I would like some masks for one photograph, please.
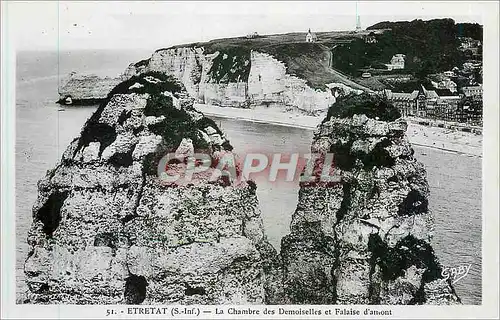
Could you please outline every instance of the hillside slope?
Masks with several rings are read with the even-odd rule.
[[[335,51],[333,67],[352,75],[359,75],[362,68],[389,63],[392,56],[399,53],[405,55],[405,71],[413,74],[422,78],[429,74],[449,70],[456,66],[461,66],[468,58],[465,52],[459,50],[460,42],[458,37],[471,37],[482,41],[482,26],[476,24],[456,23],[451,19],[435,19],[426,21],[420,20],[393,22],[381,22],[367,28],[368,31],[386,30],[376,35],[377,43],[367,43],[359,39],[345,45],[338,46]]]

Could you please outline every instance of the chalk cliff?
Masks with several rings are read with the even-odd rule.
[[[28,287],[27,302],[34,303],[110,304],[120,303],[135,304],[179,303],[184,304],[251,304],[273,303],[279,289],[274,279],[279,269],[277,254],[264,236],[255,184],[245,181],[237,182],[221,177],[213,183],[207,179],[216,170],[212,167],[192,183],[180,184],[165,183],[157,177],[158,164],[167,151],[181,155],[181,161],[169,163],[168,170],[182,170],[186,165],[185,161],[193,152],[204,151],[214,159],[232,150],[232,146],[214,122],[192,108],[193,101],[180,83],[163,74],[150,72],[135,76],[115,87],[87,122],[78,137],[67,148],[59,164],[39,182],[39,195],[33,210],[33,220],[27,241],[32,248],[24,267]]]
[[[95,75],[79,75],[72,72],[64,84],[59,90],[60,102],[66,104],[94,104],[100,100],[105,99],[111,90],[123,80],[120,78],[114,78],[106,77],[102,78]]]
[[[287,70],[286,65],[269,54],[251,51],[251,67],[248,80],[248,94],[250,102],[255,105],[263,104],[293,107],[298,110],[309,114],[313,114],[318,111],[325,111],[336,100],[331,91],[327,90],[316,90],[308,86],[306,80],[287,74]]]
[[[258,105],[264,105],[282,108],[294,109],[305,113],[312,114],[322,111],[326,111],[335,98],[329,89],[320,90],[311,88],[304,79],[288,74],[286,65],[269,54],[243,48],[235,48],[208,52],[202,47],[176,47],[174,48],[157,50],[150,58],[129,66],[125,72],[124,76],[131,76],[150,71],[158,71],[174,76],[182,82],[191,96],[201,103],[235,107],[248,107]]]
[[[223,155],[231,153],[232,146],[215,123],[193,108],[193,99],[180,82],[163,70],[156,72],[145,69],[114,87],[64,153],[60,162],[40,181],[38,198],[33,208],[33,221],[27,241],[32,248],[24,265],[28,290],[26,302],[33,303],[110,304],[307,304],[460,304],[451,283],[442,278],[440,265],[431,245],[433,222],[428,206],[429,189],[424,168],[413,156],[413,150],[405,135],[406,125],[395,108],[379,98],[363,94],[344,97],[330,108],[326,117],[315,133],[311,151],[324,155],[332,152],[339,182],[301,181],[298,205],[291,222],[291,233],[283,238],[280,257],[266,239],[254,182],[234,180],[221,176],[215,165]],[[211,157],[213,165],[190,182],[169,183],[159,178],[159,171],[184,172],[194,152],[203,152]],[[196,73],[198,63],[194,54],[189,63],[180,56],[176,60],[184,66],[177,77],[185,82],[217,74],[222,82],[237,83],[242,79],[219,70]],[[283,67],[263,81],[296,81],[287,76]],[[245,59],[236,58],[232,67],[248,73],[247,81],[253,79],[251,68],[245,69]],[[181,159],[160,164],[166,153],[175,153]],[[143,63],[162,70],[163,57]],[[263,90],[278,100],[271,85]],[[193,81],[189,91],[203,86],[201,80],[197,84]],[[224,61],[236,55],[216,55]],[[260,92],[250,91],[257,100]],[[214,181],[208,178],[213,175],[220,176]],[[263,54],[259,59],[270,60]]]
[[[315,133],[311,152],[320,154],[333,153],[335,169],[340,182],[301,182],[298,205],[291,222],[291,233],[282,239],[283,279],[286,297],[285,303],[300,304],[452,304],[461,303],[450,283],[441,278],[441,268],[430,243],[433,226],[432,216],[428,208],[429,189],[424,166],[413,157],[413,150],[405,135],[406,125],[395,108],[376,97],[362,95],[348,97],[331,107],[327,116]]]

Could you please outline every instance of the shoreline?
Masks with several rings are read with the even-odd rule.
[[[408,128],[406,133],[411,144],[416,146],[434,149],[471,156],[482,157],[482,135],[481,135],[444,128],[427,126],[416,123],[407,118]],[[278,110],[264,107],[258,107],[254,109],[247,109],[224,107],[202,104],[195,104],[195,108],[206,115],[265,124],[279,125],[310,130],[315,130],[317,126],[322,120],[324,116],[308,116],[295,113],[290,113],[282,112]]]
[[[323,117],[319,117],[303,115],[292,113],[281,112],[271,108],[263,108],[249,109],[225,107],[221,107],[212,105],[200,104],[194,104],[195,108],[199,111],[208,116],[215,116],[223,118],[228,118],[236,120],[251,121],[249,122],[277,125],[312,130],[316,129],[317,125],[322,121]]]

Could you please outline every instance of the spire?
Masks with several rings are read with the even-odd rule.
[[[424,84],[421,84],[422,92],[423,90],[424,94],[427,94],[427,90],[426,89],[423,85]]]
[[[359,14],[356,18],[356,30],[361,30],[361,23]]]
[[[361,29],[360,15],[358,13],[358,4],[356,1],[356,25],[355,27],[356,31],[362,30]]]

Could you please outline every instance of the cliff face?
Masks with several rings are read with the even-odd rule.
[[[24,266],[28,288],[27,303],[113,304],[160,304],[454,304],[460,302],[451,284],[442,278],[440,265],[431,246],[433,220],[428,208],[429,189],[424,168],[413,156],[413,151],[405,135],[406,126],[397,109],[376,97],[364,95],[349,96],[334,104],[315,134],[311,150],[324,156],[332,152],[339,182],[301,182],[297,208],[292,218],[291,233],[283,238],[280,258],[265,236],[254,182],[229,179],[221,175],[216,166],[224,155],[231,154],[232,147],[216,124],[193,108],[193,100],[180,82],[162,72],[143,71],[139,76],[132,76],[115,87],[87,122],[78,137],[68,146],[59,164],[39,182],[39,196],[33,208],[33,221],[27,241],[32,248]],[[219,55],[222,62],[199,74],[199,78],[216,75],[220,82],[240,81],[242,73],[252,82],[255,77],[243,60]],[[196,151],[210,155],[212,166],[189,182],[170,183],[159,178],[164,169],[175,173],[184,172]],[[177,76],[197,75],[196,58],[192,62],[182,60],[184,73]],[[282,68],[260,81],[291,81]],[[173,152],[181,158],[163,164],[163,156]],[[281,98],[273,86],[263,89],[275,99]],[[154,59],[141,65],[157,65]],[[261,61],[270,61],[268,56],[260,56]],[[257,100],[260,93],[252,91]]]
[[[144,72],[153,71],[161,72],[173,76],[181,81],[189,94],[199,102],[209,104],[237,107],[243,107],[248,105],[247,96],[247,83],[246,81],[250,67],[250,61],[243,56],[231,55],[218,52],[210,54],[204,54],[204,48],[199,48],[179,47],[179,48],[160,50],[155,52],[150,59],[141,64],[131,64],[125,72],[125,76],[137,75]],[[236,62],[236,58],[245,60]]]
[[[406,123],[400,119],[397,110],[376,98],[362,95],[336,103],[330,110],[327,117],[315,134],[311,151],[322,154],[333,153],[335,167],[340,178],[339,183],[305,182],[301,183],[298,206],[292,218],[291,233],[282,239],[283,270],[286,299],[287,303],[370,304],[449,304],[461,303],[450,283],[442,279],[441,269],[430,243],[433,220],[428,208],[429,189],[424,168],[413,156],[413,151],[405,135]]]
[[[321,110],[326,110],[335,100],[330,91],[315,90],[308,86],[305,80],[288,74],[284,63],[267,54],[256,51],[233,49],[221,50],[214,53],[206,53],[203,48],[193,47],[180,47],[169,49],[164,49],[156,51],[151,58],[140,63],[130,65],[124,74],[130,76],[149,71],[158,71],[174,76],[184,84],[187,90],[198,102],[202,103],[235,107],[246,107],[262,104],[281,107],[291,107],[307,113],[314,113]]]
[[[86,101],[93,101],[103,99],[105,99],[110,91],[118,84],[122,81],[120,78],[108,78],[110,77],[101,78],[95,75],[78,75],[72,74],[64,85],[60,88],[59,93],[62,103],[69,96],[73,101],[83,103]]]
[[[231,152],[232,147],[216,125],[192,107],[193,102],[181,85],[163,74],[147,73],[128,80],[115,87],[82,129],[81,135],[68,146],[59,164],[39,182],[39,195],[33,210],[33,221],[27,242],[33,247],[25,263],[25,273],[28,286],[27,301],[36,303],[107,304],[119,303],[140,304],[170,303],[231,304],[272,303],[277,291],[273,278],[279,269],[276,252],[265,238],[254,184],[220,179],[213,182],[202,176],[191,184],[171,184],[160,181],[157,174],[159,160],[169,151],[182,155],[181,161],[169,164],[169,168],[182,171],[186,166],[185,160],[194,152],[203,151],[216,160],[222,154]],[[215,169],[211,167],[206,173],[213,173]]]
[[[330,91],[315,90],[308,86],[306,80],[287,74],[287,70],[285,64],[274,58],[269,54],[252,51],[251,56],[251,67],[248,82],[248,93],[251,103],[256,105],[263,104],[274,104],[293,107],[308,114],[312,114],[320,110],[327,110],[330,105],[335,102],[335,98]]]

